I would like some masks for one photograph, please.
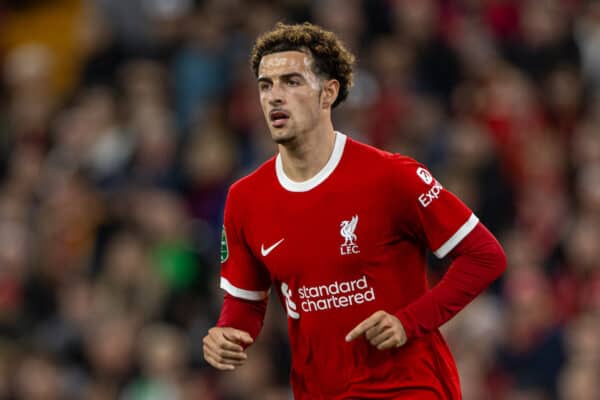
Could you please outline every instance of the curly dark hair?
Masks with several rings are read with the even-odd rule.
[[[305,52],[309,52],[313,59],[312,69],[315,74],[326,79],[336,79],[340,84],[338,96],[332,105],[333,109],[346,98],[352,85],[354,57],[333,33],[313,24],[307,22],[300,24],[288,25],[280,22],[275,25],[274,29],[258,37],[251,52],[251,65],[254,73],[257,78],[260,60],[266,55],[279,52],[295,50]]]

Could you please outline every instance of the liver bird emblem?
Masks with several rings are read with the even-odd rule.
[[[354,215],[350,221],[346,220],[341,222],[340,226],[341,226],[340,234],[345,240],[343,246],[355,244],[354,243],[357,239],[355,232],[354,234],[358,221],[358,215]]]

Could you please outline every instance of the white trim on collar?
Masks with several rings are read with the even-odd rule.
[[[325,165],[316,175],[309,179],[301,182],[292,181],[292,180],[288,178],[284,171],[281,158],[281,154],[277,155],[275,164],[276,174],[279,182],[284,189],[293,192],[305,192],[315,188],[329,177],[338,165],[342,157],[347,137],[346,135],[336,131],[334,146],[331,156]]]

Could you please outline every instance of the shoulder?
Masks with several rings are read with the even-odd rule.
[[[408,156],[382,150],[349,138],[348,148],[356,167],[356,172],[362,174],[366,173],[373,185],[377,185],[379,191],[391,194],[396,200],[400,199],[411,202],[423,193],[433,189],[437,190],[441,188],[440,184],[423,164]]]
[[[229,198],[240,198],[244,199],[249,197],[253,194],[255,194],[259,191],[266,189],[270,185],[272,185],[276,177],[275,172],[275,156],[273,156],[253,171],[237,180],[229,187]]]
[[[378,167],[394,175],[401,173],[415,173],[420,168],[425,168],[422,164],[410,157],[401,154],[389,152],[358,141],[348,137],[347,144],[348,152],[354,160],[359,161],[371,169]]]

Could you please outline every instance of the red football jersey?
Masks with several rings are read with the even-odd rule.
[[[344,337],[353,327],[377,310],[396,313],[428,291],[426,276],[426,249],[430,249],[440,258],[449,253],[478,223],[477,217],[458,199],[442,187],[422,165],[407,157],[381,151],[336,133],[334,150],[326,166],[314,177],[299,184],[286,177],[279,155],[231,186],[225,209],[221,287],[233,296],[250,300],[264,299],[272,287],[287,312],[289,336],[293,359],[291,381],[296,399],[391,399],[412,393],[417,398],[458,398],[460,392],[457,373],[451,354],[438,331],[419,338],[412,338],[401,348],[380,352],[363,338],[347,343]]]

